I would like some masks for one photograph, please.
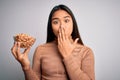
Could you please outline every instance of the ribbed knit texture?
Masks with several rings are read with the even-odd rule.
[[[25,71],[24,72],[27,80],[95,80],[94,65],[94,57],[93,53],[91,49],[85,46],[78,44],[77,46],[71,54],[63,59],[60,54],[58,50],[57,45],[55,42],[50,42],[52,43],[47,43],[39,46],[37,47],[33,58],[33,69],[32,69]]]

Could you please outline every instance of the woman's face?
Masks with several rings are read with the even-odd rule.
[[[71,17],[66,11],[62,10],[59,10],[55,12],[52,17],[52,28],[55,35],[57,38],[59,31],[60,27],[63,28],[64,28],[66,36],[70,37],[72,33],[73,29],[73,22]]]

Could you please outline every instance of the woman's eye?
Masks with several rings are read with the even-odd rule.
[[[69,19],[65,19],[65,21],[67,24],[70,20]]]
[[[58,21],[53,21],[53,24],[58,24]]]

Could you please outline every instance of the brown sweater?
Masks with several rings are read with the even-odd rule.
[[[33,69],[30,68],[30,69],[26,71],[24,69],[25,76],[27,80],[95,80],[94,67],[94,57],[93,53],[91,49],[85,46],[81,45],[77,45],[77,46],[74,50],[71,55],[68,56],[63,59],[60,54],[58,50],[57,45],[55,42],[50,42],[52,43],[47,43],[39,46],[37,47],[33,58]]]

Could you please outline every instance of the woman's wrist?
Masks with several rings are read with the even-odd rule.
[[[30,70],[30,65],[26,65],[28,66],[22,66],[22,69],[25,71]]]

